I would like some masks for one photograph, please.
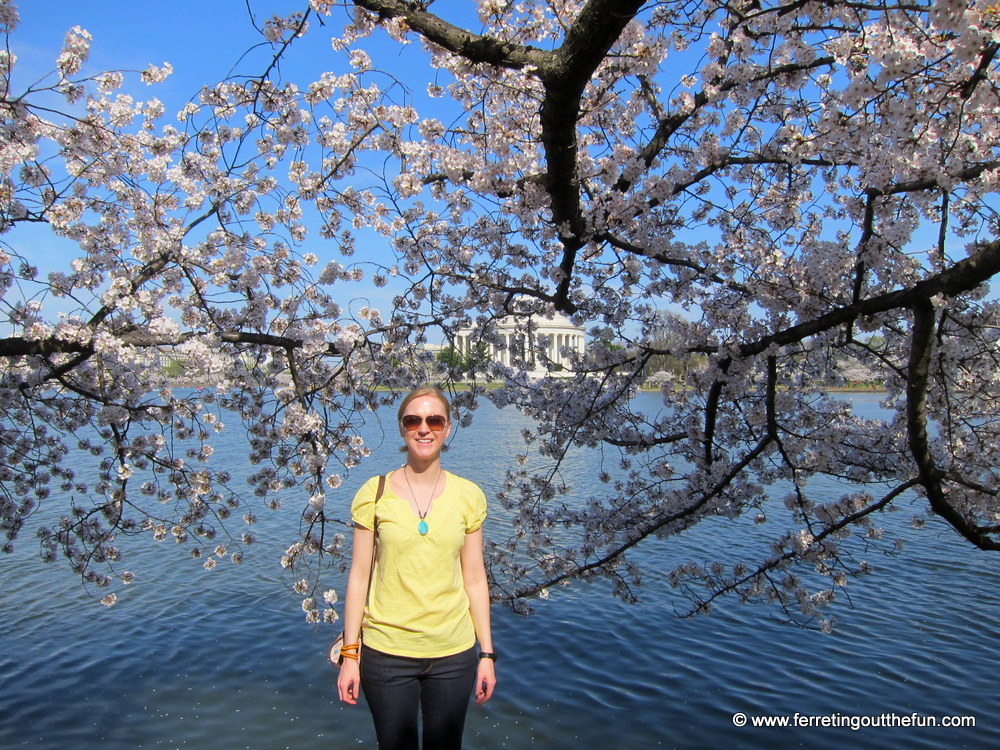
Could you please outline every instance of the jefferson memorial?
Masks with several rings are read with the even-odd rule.
[[[499,321],[496,326],[500,340],[498,344],[490,343],[486,345],[486,353],[490,360],[506,366],[520,366],[523,362],[528,375],[533,378],[549,376],[572,375],[573,357],[585,353],[585,340],[583,327],[575,325],[563,314],[555,314],[552,319],[533,317],[531,324],[534,329],[529,339],[526,331],[527,325],[523,319],[512,318]],[[476,352],[481,340],[474,335],[472,329],[462,329],[455,337],[453,345],[456,351],[466,356]]]

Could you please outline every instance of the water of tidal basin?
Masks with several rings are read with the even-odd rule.
[[[680,620],[674,613],[685,604],[663,581],[663,573],[677,560],[709,561],[744,544],[748,525],[717,521],[679,539],[650,543],[638,556],[648,578],[641,604],[627,606],[610,598],[605,585],[578,585],[558,591],[527,618],[494,608],[495,641],[502,653],[497,694],[487,707],[470,707],[466,749],[763,748],[996,747],[1000,742],[996,646],[1000,639],[1000,556],[974,551],[941,526],[909,531],[907,511],[887,516],[888,535],[904,535],[908,544],[897,558],[872,551],[876,574],[849,587],[854,608],[837,607],[837,630],[830,636],[777,623],[773,610],[725,602],[711,616]],[[208,572],[170,546],[146,545],[130,565],[140,576],[112,610],[99,606],[63,567],[38,565],[33,539],[26,533],[14,555],[0,557],[0,748],[182,748],[243,749],[375,747],[366,708],[344,708],[336,701],[335,674],[323,657],[333,633],[306,625],[276,561],[294,537],[294,511],[261,522],[262,543],[250,549],[246,563]],[[523,417],[484,405],[446,457],[448,467],[495,491],[519,439]],[[975,717],[975,728],[850,728],[848,717]],[[734,714],[790,716],[831,716],[841,727],[765,728],[734,725]],[[396,440],[389,435],[366,470],[352,474],[337,501],[345,504],[366,473],[397,464]],[[580,453],[566,470],[586,478],[595,458]],[[238,440],[216,445],[216,455],[231,453],[234,467],[242,461]],[[876,413],[877,396],[854,396],[856,410]]]

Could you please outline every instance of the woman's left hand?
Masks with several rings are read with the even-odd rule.
[[[483,658],[479,660],[475,689],[475,695],[476,703],[480,705],[484,704],[491,698],[496,684],[495,665],[493,660],[487,658]]]

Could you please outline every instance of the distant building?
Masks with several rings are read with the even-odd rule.
[[[565,315],[557,314],[552,319],[536,318],[532,320],[534,330],[529,340],[526,332],[527,322],[520,318],[505,319],[496,325],[501,340],[498,344],[491,343],[483,347],[479,338],[474,335],[472,329],[462,329],[455,337],[453,345],[456,351],[467,358],[482,353],[491,361],[508,366],[524,366],[530,377],[538,378],[550,375],[572,375],[573,355],[582,355],[586,349],[584,329],[574,324]]]

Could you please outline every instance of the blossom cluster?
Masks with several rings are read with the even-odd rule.
[[[0,524],[12,545],[41,502],[85,497],[39,533],[45,559],[59,559],[100,589],[125,581],[122,538],[134,532],[183,545],[207,569],[242,558],[261,508],[295,514],[302,533],[281,558],[310,622],[335,620],[336,596],[323,579],[345,562],[336,488],[372,454],[359,427],[402,389],[427,380],[475,379],[455,400],[460,422],[470,424],[481,397],[532,418],[500,496],[514,520],[509,538],[492,545],[497,594],[518,606],[573,579],[607,578],[629,600],[644,579],[629,550],[716,519],[749,520],[747,535],[762,539],[756,559],[677,565],[669,577],[700,612],[727,593],[824,626],[847,580],[869,570],[852,556],[858,548],[896,547],[873,518],[914,494],[974,545],[995,548],[1000,307],[984,291],[1000,268],[996,197],[1000,142],[997,16],[975,3],[939,2],[904,10],[893,4],[658,2],[629,15],[601,13],[604,3],[479,0],[479,28],[462,29],[449,10],[378,0],[341,4],[312,0],[297,14],[271,16],[260,31],[270,56],[262,69],[211,82],[177,111],[154,94],[173,66],[162,61],[139,71],[88,72],[91,35],[81,26],[70,29],[48,75],[21,92],[10,91],[17,62],[16,8],[0,0],[0,73],[8,90],[0,102],[0,290],[7,329],[0,376]],[[885,420],[860,420],[822,389],[847,360],[885,386]],[[19,230],[38,225],[79,249],[69,266],[44,272],[15,250]],[[539,322],[558,313],[588,330],[589,346],[555,360],[532,346]],[[617,462],[598,487],[582,491],[560,471],[567,455],[593,449]],[[462,333],[489,353],[462,373],[438,360],[426,345]],[[246,429],[250,475],[237,482],[212,442],[239,423]],[[293,72],[300,42],[331,33],[329,69],[302,80]],[[638,413],[632,399],[656,362],[677,366],[660,384],[661,412]],[[384,45],[422,46],[426,70],[394,70]],[[816,497],[809,481],[818,475],[856,484],[837,498]],[[95,472],[83,478],[68,467],[70,450],[93,455]],[[529,375],[539,362],[551,377]]]

